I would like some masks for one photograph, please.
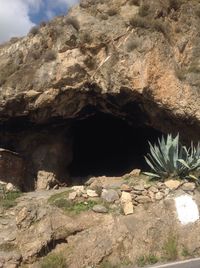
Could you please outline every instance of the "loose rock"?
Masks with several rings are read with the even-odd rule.
[[[133,185],[133,189],[137,191],[144,191],[144,185],[143,184],[139,184],[134,186]]]
[[[189,182],[188,183],[184,183],[181,188],[183,189],[181,190],[188,191],[194,191],[196,187],[195,183]]]
[[[166,187],[167,187],[171,190],[175,190],[183,183],[177,180],[169,180],[164,183]]]
[[[128,215],[133,213],[133,208],[132,197],[130,193],[126,192],[122,192],[121,200],[120,198],[122,208],[125,215]]]
[[[6,190],[10,192],[15,191],[16,190],[15,186],[11,183],[8,183],[6,186]]]
[[[88,189],[86,192],[89,197],[98,197],[98,193],[97,195],[96,191]]]
[[[37,175],[37,179],[36,188],[38,190],[45,190],[53,188],[57,182],[56,181],[55,174],[51,172],[48,172],[43,170],[39,170]]]
[[[141,172],[141,170],[139,169],[133,169],[130,173],[130,175],[135,176],[139,176]]]
[[[70,200],[74,200],[76,198],[77,194],[76,192],[71,192],[70,194],[69,192],[68,199]]]
[[[71,188],[77,192],[79,191],[84,192],[84,186],[82,185],[77,185],[79,186],[74,186]]]
[[[150,197],[146,196],[144,196],[140,195],[142,196],[137,196],[135,200],[140,203],[146,203],[151,202],[151,201]]]
[[[152,202],[155,202],[155,194],[152,192],[150,190],[148,194],[151,199]]]
[[[128,185],[126,184],[122,184],[120,188],[121,191],[124,191],[128,192],[132,191],[132,188]]]
[[[132,201],[132,197],[130,193],[124,192],[122,192],[121,199],[120,198],[121,203],[126,203]]]
[[[102,205],[96,205],[95,206],[94,205],[92,209],[94,212],[101,213],[107,213],[108,211],[108,209]]]
[[[157,200],[161,200],[164,196],[164,194],[160,192],[159,192],[155,194],[155,199]]]
[[[111,203],[119,199],[119,195],[118,195],[117,191],[113,190],[114,189],[110,189],[108,190],[105,189],[102,191],[101,198],[110,203]]]
[[[124,214],[127,215],[133,214],[134,210],[132,202],[126,202],[128,203],[123,203],[122,206]]]
[[[154,192],[152,193],[157,193],[158,191],[158,190],[155,186],[151,186],[149,189],[149,191]]]

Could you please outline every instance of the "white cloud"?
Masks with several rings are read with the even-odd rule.
[[[7,40],[14,36],[21,36],[26,34],[30,28],[35,24],[31,22],[31,21],[28,14],[29,12],[29,8],[32,7],[38,8],[38,4],[40,0],[35,0],[37,1],[31,0],[0,0],[0,42],[6,41]]]
[[[51,18],[55,15],[54,8],[65,11],[69,7],[78,2],[78,0],[0,0],[0,43],[8,40],[14,36],[21,36],[26,35],[30,28],[34,26],[34,23],[31,21],[30,14],[37,14],[38,11],[43,8],[45,9],[46,18]]]

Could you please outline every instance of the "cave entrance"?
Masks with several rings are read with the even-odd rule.
[[[144,155],[149,151],[148,141],[155,142],[162,134],[162,133],[152,128],[146,127],[136,127],[127,123],[126,121],[114,116],[99,112],[94,115],[82,120],[75,120],[72,124],[73,148],[73,160],[70,167],[70,174],[72,178],[77,177],[81,178],[89,176],[121,176],[129,172],[135,168],[139,168],[143,170],[147,167],[144,160]]]

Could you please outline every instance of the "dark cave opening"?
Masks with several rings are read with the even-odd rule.
[[[149,150],[148,141],[155,142],[159,136],[161,138],[162,133],[152,128],[144,126],[142,127],[135,127],[134,124],[130,125],[126,121],[112,115],[99,112],[83,120],[76,120],[72,122],[73,152],[73,160],[70,166],[70,176],[73,177],[102,176],[121,176],[129,172],[135,168],[147,169],[147,166],[144,160],[144,156]]]

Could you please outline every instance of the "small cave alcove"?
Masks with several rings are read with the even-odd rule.
[[[147,168],[144,158],[144,156],[149,150],[148,141],[155,142],[159,136],[161,138],[162,133],[152,128],[144,126],[142,127],[138,127],[134,126],[134,121],[131,125],[122,119],[106,113],[98,112],[96,114],[80,120],[73,120],[71,129],[73,138],[73,159],[69,170],[71,178],[82,178],[90,176],[121,176],[132,171],[131,170],[138,167],[143,170]]]

